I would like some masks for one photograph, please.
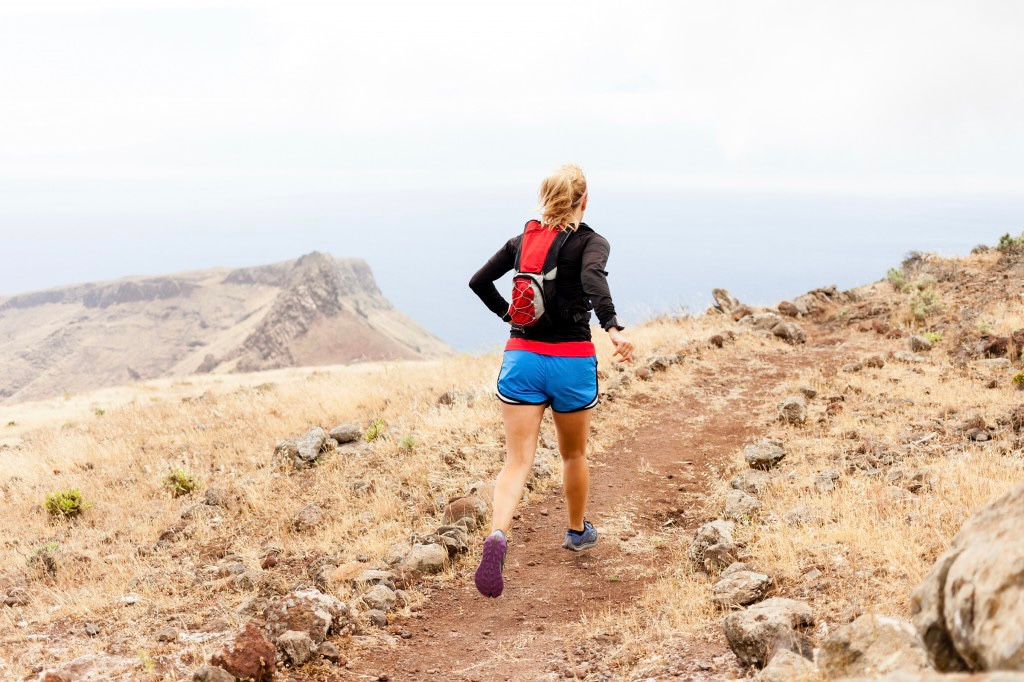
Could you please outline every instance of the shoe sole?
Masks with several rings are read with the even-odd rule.
[[[498,537],[490,536],[485,540],[481,561],[474,575],[474,582],[479,592],[485,596],[495,598],[501,595],[503,588],[502,563],[507,547]]]

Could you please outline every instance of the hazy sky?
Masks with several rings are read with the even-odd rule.
[[[997,199],[1024,194],[1024,3],[1014,1],[702,2],[259,2],[14,0],[0,3],[0,294],[83,280],[222,264],[239,265],[291,258],[315,248],[368,259],[393,300],[407,284],[387,262],[405,263],[434,249],[438,235],[471,252],[465,263],[480,261],[528,217],[540,176],[564,161],[580,162],[607,208],[623,219],[657,213],[657,198],[716,192],[892,197],[929,195]],[[622,232],[643,237],[643,224],[630,224]],[[469,273],[452,273],[461,288]]]

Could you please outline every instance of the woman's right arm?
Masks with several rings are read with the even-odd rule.
[[[507,322],[510,318],[508,316],[509,303],[498,291],[493,283],[514,268],[516,254],[515,239],[512,239],[494,254],[470,279],[469,286],[490,310]]]

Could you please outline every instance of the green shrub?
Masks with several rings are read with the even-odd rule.
[[[923,337],[933,344],[940,342],[942,338],[942,332],[930,331],[922,334]]]
[[[1007,233],[1000,237],[999,241],[996,247],[1002,254],[1019,254],[1024,253],[1024,234],[1014,237]]]
[[[887,274],[887,280],[897,292],[901,292],[906,288],[907,284],[906,274],[902,268],[890,268]]]
[[[57,568],[57,555],[59,551],[59,545],[55,542],[49,542],[33,551],[27,560],[28,566],[34,569],[38,569],[50,575],[55,575]]]
[[[943,309],[943,305],[940,292],[930,286],[920,287],[913,293],[909,302],[911,314],[916,321],[922,322],[932,315],[939,312]]]
[[[165,487],[171,491],[173,497],[176,498],[189,495],[197,489],[199,484],[196,478],[190,473],[177,467],[171,467],[164,479],[163,483]]]
[[[364,440],[367,442],[371,442],[383,435],[385,427],[384,420],[379,418],[374,420],[368,428],[364,435]]]
[[[417,443],[415,437],[411,435],[407,435],[402,438],[400,442],[400,446],[404,449],[409,451],[413,450]]]
[[[45,509],[50,515],[58,518],[67,519],[76,517],[93,504],[85,501],[80,491],[76,488],[54,493],[47,493],[45,500]]]
[[[105,414],[105,410],[101,408],[96,408],[95,411],[95,415],[98,417],[102,416]]]
[[[16,426],[16,422],[12,420],[7,423],[7,427],[14,427]]]

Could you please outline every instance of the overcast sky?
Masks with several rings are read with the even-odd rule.
[[[1017,1],[699,2],[261,2],[13,0],[0,3],[0,233],[4,242],[0,295],[84,279],[290,258],[316,247],[365,258],[378,269],[388,250],[452,217],[492,226],[496,240],[528,217],[539,177],[565,160],[582,164],[593,186],[624,192],[776,191],[865,195],[1020,196],[1024,183],[1024,5]]]

